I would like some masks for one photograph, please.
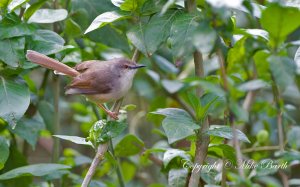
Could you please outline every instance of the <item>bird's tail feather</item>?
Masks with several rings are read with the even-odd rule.
[[[80,74],[79,72],[72,68],[54,59],[47,57],[47,56],[35,51],[29,50],[27,50],[27,54],[26,55],[27,59],[46,68],[54,70],[63,74],[65,74],[74,77]]]

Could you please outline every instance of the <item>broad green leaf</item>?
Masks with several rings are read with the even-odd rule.
[[[11,12],[20,7],[25,3],[29,1],[30,0],[13,0],[9,3],[8,7],[7,7],[9,12]]]
[[[288,131],[287,135],[287,139],[288,143],[292,148],[296,150],[300,148],[300,138],[299,140],[298,136],[300,132],[300,127],[296,126],[293,127]]]
[[[4,8],[7,7],[7,6],[9,2],[9,0],[4,0],[0,1],[0,8]]]
[[[168,174],[168,186],[177,187],[182,187],[186,186],[186,183],[188,175],[188,170],[185,168],[181,168],[183,169],[171,169]]]
[[[67,18],[65,30],[64,31],[66,35],[70,38],[72,38],[80,36],[82,32],[81,28],[75,21],[70,18],[68,20]]]
[[[9,152],[10,150],[9,156],[5,164],[5,167],[1,170],[1,174],[4,173],[9,172],[9,171],[23,166],[28,165],[25,155],[19,151],[19,149],[16,145],[12,144],[10,144]],[[20,186],[29,187],[32,182],[32,177],[30,176],[26,176],[28,177],[22,177],[1,181],[1,184],[4,184],[5,187],[11,187]]]
[[[146,0],[141,9],[141,13],[144,15],[151,15],[155,13],[160,12],[162,8],[167,1],[168,0]]]
[[[11,37],[15,37],[29,35],[33,34],[35,29],[34,28],[32,25],[25,24],[25,23],[12,22],[6,23],[8,22],[0,22],[0,39],[12,38],[11,39],[11,40],[15,40]]]
[[[0,156],[1,154],[0,159],[0,171],[3,168],[8,158],[9,154],[9,147],[8,142],[4,137],[0,136]]]
[[[174,21],[171,28],[171,32],[170,39],[173,56],[177,57],[181,57],[185,55],[191,54],[193,52],[197,49],[203,53],[207,53],[211,51],[214,45],[216,38],[216,34],[214,30],[209,26],[209,24],[203,21],[199,24],[200,17],[197,15],[186,14],[182,14],[177,16]]]
[[[63,38],[56,33],[52,31],[48,30],[37,30],[35,34],[31,36],[28,48],[29,49],[37,51],[46,55],[53,54],[58,52],[64,49],[64,46],[63,46],[65,42]]]
[[[179,158],[185,161],[191,161],[191,156],[184,151],[179,149],[168,149],[164,154],[163,159],[163,163],[165,168],[168,167],[169,163],[174,159],[178,157],[181,157]]]
[[[16,128],[12,129],[9,130],[15,134],[16,134],[25,140],[32,146],[33,150],[34,150],[41,130],[45,129],[45,127],[41,119],[36,116],[35,117],[30,119],[22,118],[17,124]]]
[[[109,23],[123,19],[129,18],[129,16],[126,16],[119,13],[115,11],[110,11],[112,12],[106,12],[101,14],[95,18],[91,24],[87,29],[84,34],[86,34],[98,28],[100,28],[104,26]]]
[[[212,125],[205,133],[209,135],[211,135],[228,139],[233,139],[233,131],[231,127],[227,126],[222,126]],[[245,142],[250,143],[249,139],[247,137],[244,133],[237,129],[236,130],[237,139]]]
[[[58,135],[52,135],[55,137],[65,140],[70,141],[76,144],[85,145],[93,146],[92,145],[92,143],[91,142],[86,140],[86,138],[84,138],[76,136],[59,135]]]
[[[168,93],[172,94],[177,92],[181,89],[183,88],[184,84],[179,81],[175,80],[170,80],[164,79],[163,81],[162,79],[162,83],[161,81],[163,87],[168,91]]]
[[[36,11],[35,11],[33,15],[29,18],[28,23],[52,23],[56,22],[61,21],[67,18],[68,13],[67,10],[63,9],[40,9]]]
[[[145,0],[111,0],[111,1],[114,5],[118,7],[122,10],[127,11],[135,11],[142,6]]]
[[[13,67],[19,67],[22,61],[23,63],[25,54],[24,56],[25,38],[23,37],[14,37],[16,38],[12,38],[1,40],[0,41],[0,60],[1,60],[8,65],[12,66]]]
[[[0,180],[5,180],[19,177],[24,176],[43,176],[56,172],[60,170],[70,169],[70,167],[66,165],[58,164],[33,164],[35,165],[30,165],[17,168],[0,175]]]
[[[50,130],[48,131],[53,132],[54,116],[54,110],[53,105],[52,105],[48,102],[44,100],[43,100],[38,103],[38,110],[40,114],[43,119],[44,123],[46,126],[47,130]]]
[[[168,142],[171,144],[175,142],[183,139],[187,137],[191,136],[195,134],[194,130],[198,129],[201,127],[199,125],[195,123],[189,114],[185,111],[181,109],[175,108],[167,108],[163,109],[159,109],[156,111],[150,113],[156,114],[163,115],[167,117],[162,121],[162,125],[168,139]]]
[[[262,16],[260,20],[262,27],[269,32],[271,38],[273,42],[272,45],[276,48],[280,43],[284,41],[289,34],[295,30],[300,26],[300,11],[298,8],[290,7],[284,7],[276,3],[273,3],[262,12]]]
[[[102,43],[110,47],[125,51],[125,52],[129,52],[130,50],[128,43],[128,40],[124,34],[113,28],[108,25],[107,25],[102,28],[89,33],[87,35],[90,40],[97,42]],[[111,37],[106,37],[109,36]]]
[[[286,87],[294,83],[295,72],[296,68],[295,63],[290,58],[286,57],[275,56],[271,56],[267,59],[270,65],[269,67],[274,78],[279,87],[284,90]]]
[[[166,41],[170,34],[170,30],[173,20],[182,12],[178,11],[170,11],[165,14],[161,15],[158,13],[153,16],[148,23],[145,24],[139,23],[134,27],[127,33],[127,36],[134,46],[138,48],[143,54],[147,56],[151,56],[160,46],[162,43]]]
[[[121,164],[122,173],[125,181],[126,182],[127,182],[131,181],[134,177],[136,173],[137,169],[136,165],[130,162],[124,161]]]
[[[29,105],[30,101],[30,94],[28,89],[27,86],[21,83],[12,81],[13,80],[7,80],[0,76],[0,117],[7,121],[11,128],[15,128],[17,121],[23,116],[27,109]]]
[[[43,6],[43,4],[48,0],[38,0],[38,1],[30,5],[30,7],[26,9],[26,10],[23,16],[26,21],[41,7]]]
[[[240,29],[240,33],[241,32],[244,34],[248,34],[246,35],[254,37],[256,38],[261,37],[267,40],[268,42],[269,38],[269,33],[267,31],[260,29]]]
[[[97,141],[100,142],[104,141],[110,138],[114,138],[120,135],[127,127],[128,126],[127,123],[123,122],[115,121],[107,121],[107,123],[104,127],[100,137],[98,137]]]
[[[115,154],[116,156],[125,157],[135,155],[141,152],[143,149],[145,145],[144,146],[144,142],[137,137],[131,134],[127,134],[117,145],[116,143],[115,150]]]
[[[300,74],[300,47],[299,47],[296,52],[294,58],[295,63],[297,68],[297,73]]]
[[[233,100],[229,103],[229,107],[230,109],[233,113],[236,119],[236,121],[248,122],[249,120],[249,114],[247,110],[245,110],[240,104]]]
[[[268,83],[260,79],[254,79],[256,80],[251,80],[242,84],[238,86],[238,89],[242,91],[251,91],[263,88],[268,88],[271,86]]]
[[[217,156],[217,157],[222,159],[224,158],[230,160],[231,163],[236,163],[236,155],[235,150],[232,146],[225,144],[219,144],[215,145],[210,145],[208,149],[208,154],[211,155]]]
[[[80,11],[85,11],[86,13],[87,18],[84,17],[84,21],[82,15],[83,14],[79,14],[80,18],[79,16],[78,19],[73,19],[84,29],[86,29],[95,18],[100,14],[110,11],[116,11],[119,9],[113,5],[111,1],[112,0],[100,0],[102,1],[96,0],[83,1],[81,0],[72,0],[72,6],[71,10],[72,12],[76,12],[76,14],[80,13]]]
[[[270,166],[272,165],[276,165],[278,164],[276,160],[269,159],[265,159],[258,162],[260,163],[257,163],[257,166],[259,166],[255,168],[256,172],[256,175],[259,176],[265,176],[273,174],[275,174],[279,168],[273,167]]]
[[[166,73],[171,73],[175,74],[179,72],[179,69],[172,63],[165,58],[161,56],[157,55],[153,55],[154,63],[162,70]]]
[[[229,0],[207,0],[207,2],[211,4],[213,7],[218,8],[224,7],[231,8],[237,8],[242,6],[243,0],[233,0],[235,1]]]

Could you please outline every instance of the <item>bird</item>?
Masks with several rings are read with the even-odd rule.
[[[66,65],[54,59],[47,56],[36,51],[31,50],[27,50],[26,57],[28,60],[34,63],[46,68],[51,69],[60,74],[66,75],[72,78],[70,84],[65,87],[66,91],[65,92],[66,95],[84,95],[91,101],[101,108],[112,118],[116,120],[118,119],[118,112],[113,112],[106,108],[103,104],[104,103],[115,101],[125,96],[128,91],[131,88],[134,76],[139,68],[145,67],[145,65],[139,65],[134,61],[124,58],[117,58],[105,61],[95,60],[91,60],[82,62],[78,64],[73,68]]]

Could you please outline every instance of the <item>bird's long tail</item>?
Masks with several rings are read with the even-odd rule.
[[[27,54],[26,55],[27,59],[46,68],[54,70],[61,73],[65,74],[69,76],[74,77],[80,74],[79,72],[72,68],[54,59],[47,57],[47,56],[35,51],[29,50],[27,50]]]

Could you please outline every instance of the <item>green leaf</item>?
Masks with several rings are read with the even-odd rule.
[[[61,170],[70,169],[70,166],[59,164],[35,164],[33,165],[25,166],[17,168],[0,175],[0,180],[5,180],[19,177],[24,176],[44,176],[55,172]]]
[[[35,29],[34,28],[32,25],[30,25],[23,23],[14,22],[10,21],[11,22],[4,22],[0,23],[0,39],[3,39],[15,37],[29,35],[33,34]]]
[[[138,48],[143,54],[147,56],[151,56],[159,47],[162,43],[166,41],[170,34],[170,30],[173,20],[182,12],[178,11],[170,11],[165,14],[161,15],[158,13],[153,16],[147,24],[138,23],[137,26],[133,27],[127,34],[127,36],[134,46]]]
[[[24,59],[25,54],[24,56],[25,38],[23,37],[15,37],[17,38],[12,38],[1,40],[0,41],[0,60],[1,60],[8,65],[12,66],[13,67],[18,67]]]
[[[98,137],[97,141],[100,142],[107,140],[109,137],[109,139],[114,138],[120,135],[127,127],[128,126],[127,123],[123,122],[115,121],[107,121],[107,123],[104,127],[100,137]]]
[[[46,55],[48,55],[56,53],[64,49],[64,46],[63,46],[65,42],[63,38],[56,33],[52,31],[48,30],[37,30],[34,35],[31,36],[29,44],[28,49],[37,51]]]
[[[130,16],[123,15],[115,11],[110,11],[112,12],[106,12],[101,14],[95,18],[91,24],[87,29],[84,34],[86,34],[98,28],[100,28],[104,26],[109,23],[123,19],[130,18]]]
[[[134,177],[136,173],[137,169],[137,168],[133,163],[124,161],[121,164],[122,173],[125,181],[126,182],[127,182],[131,181]]]
[[[174,159],[178,157],[180,157],[182,160],[187,161],[191,161],[191,156],[184,151],[179,149],[168,149],[164,154],[163,159],[163,163],[165,168],[168,167],[169,163]]]
[[[266,82],[260,79],[254,79],[256,80],[251,80],[242,84],[238,86],[238,89],[242,91],[252,91],[257,90],[263,88],[269,88],[270,86],[271,85]]]
[[[56,22],[61,21],[67,18],[68,13],[67,10],[63,9],[40,9],[36,11],[35,11],[33,15],[29,18],[28,23],[52,23]]]
[[[9,2],[9,0],[4,0],[0,1],[0,8],[4,8],[7,7],[7,6]]]
[[[168,186],[177,187],[182,187],[186,186],[186,183],[188,175],[188,170],[185,168],[181,168],[183,169],[171,169],[168,174]]]
[[[53,105],[52,105],[48,102],[44,100],[43,100],[38,103],[38,110],[40,114],[43,119],[44,123],[45,124],[47,129],[51,132],[53,132],[54,116],[54,110]]]
[[[215,145],[210,145],[208,149],[208,154],[211,155],[215,155],[219,158],[223,159],[224,158],[230,160],[231,163],[236,163],[236,155],[235,150],[232,146],[225,144],[219,144]]]
[[[41,7],[42,7],[45,2],[47,2],[47,0],[38,0],[38,1],[30,5],[30,7],[26,9],[26,10],[23,16],[26,21]]]
[[[65,140],[70,141],[76,144],[85,145],[93,146],[91,142],[86,140],[86,138],[84,138],[76,136],[59,135],[58,135],[52,135],[55,137]]]
[[[169,73],[176,74],[180,71],[179,70],[175,65],[165,58],[161,56],[157,55],[153,55],[154,63],[162,70],[166,73]]]
[[[187,137],[191,136],[195,134],[194,130],[198,129],[201,127],[199,125],[195,123],[189,114],[185,111],[181,109],[175,108],[167,108],[163,109],[159,109],[156,111],[150,113],[156,114],[163,115],[167,117],[162,121],[162,125],[168,139],[168,142],[171,144],[175,142],[183,139]]]
[[[246,110],[242,107],[236,102],[232,100],[229,104],[229,107],[231,111],[232,111],[235,116],[238,122],[239,121],[248,122],[249,120],[249,114],[247,110]]]
[[[18,135],[19,136],[24,139],[32,146],[33,150],[35,149],[36,144],[39,137],[40,131],[44,129],[45,127],[42,121],[43,120],[36,117],[29,119],[24,118],[20,120],[17,124],[16,128],[12,129],[10,129],[13,133]]]
[[[0,156],[1,154],[0,159],[0,171],[3,168],[9,156],[9,146],[7,141],[4,137],[0,136]]]
[[[297,73],[300,74],[300,47],[299,47],[296,52],[294,58],[295,63],[297,68]]]
[[[267,59],[270,65],[269,66],[276,83],[277,83],[280,88],[284,90],[286,87],[294,83],[295,71],[296,70],[295,63],[290,58],[286,57],[275,56],[271,56]]]
[[[162,83],[161,81],[163,87],[168,91],[168,93],[172,94],[177,92],[181,89],[183,88],[184,84],[179,81],[175,80],[170,80],[164,79],[163,81],[162,79]]]
[[[270,36],[273,42],[273,46],[275,47],[285,40],[288,35],[295,30],[300,26],[300,22],[297,20],[300,20],[300,11],[298,8],[290,7],[284,7],[276,3],[273,3],[262,12],[262,16],[260,20],[262,27],[270,33]]]
[[[205,133],[209,135],[211,135],[228,139],[233,139],[233,131],[231,127],[226,126],[212,125]],[[244,133],[237,129],[236,130],[237,139],[245,142],[250,143],[250,141]]]
[[[186,55],[191,54],[196,49],[197,49],[204,53],[207,53],[211,51],[214,45],[216,38],[216,34],[214,30],[205,22],[198,23],[200,17],[197,15],[186,14],[182,14],[177,16],[174,21],[171,28],[171,34],[170,38],[172,51],[173,52],[173,56],[178,57],[182,57]]]
[[[135,11],[143,5],[144,1],[145,0],[111,0],[111,1],[114,5],[118,7],[122,10],[127,11]]]
[[[23,84],[16,82],[11,81],[13,80],[7,80],[0,76],[0,117],[7,121],[9,125],[13,128],[15,127],[18,120],[23,116],[29,105],[30,101],[30,94],[28,88]]]
[[[7,7],[9,12],[11,12],[22,6],[24,4],[30,0],[13,0],[9,3],[8,7]]]
[[[115,155],[121,157],[125,157],[134,155],[140,153],[143,149],[145,145],[144,146],[144,142],[137,137],[131,134],[127,134],[115,147]]]
[[[66,25],[66,26],[64,31],[67,36],[67,37],[72,38],[74,38],[80,36],[82,32],[81,28],[75,21],[70,18],[68,20],[67,18]]]
[[[299,140],[298,136],[300,132],[300,127],[296,126],[295,126],[291,128],[287,134],[287,139],[288,143],[292,148],[296,150],[300,148],[300,138]]]

